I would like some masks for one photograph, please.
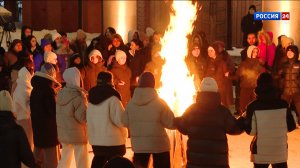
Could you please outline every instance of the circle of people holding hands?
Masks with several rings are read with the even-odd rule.
[[[143,33],[130,32],[131,41],[125,45],[121,36],[110,26],[105,32],[92,40],[88,47],[86,43],[86,35],[82,30],[78,30],[76,40],[69,42],[65,33],[57,34],[46,34],[39,45],[30,27],[24,26],[22,30],[22,38],[13,41],[7,52],[1,49],[0,72],[0,148],[0,164],[8,168],[21,166],[51,168],[69,168],[74,156],[77,168],[89,168],[88,153],[88,143],[92,146],[94,157],[92,161],[92,168],[148,167],[150,156],[152,157],[154,168],[171,168],[170,140],[166,129],[177,130],[188,137],[187,148],[187,167],[229,167],[228,147],[226,134],[238,135],[244,132],[254,137],[251,146],[251,160],[256,168],[266,167],[270,164],[275,167],[282,168],[287,167],[287,132],[295,130],[299,121],[300,99],[300,68],[298,47],[293,44],[293,39],[284,35],[278,37],[278,46],[274,45],[272,32],[260,31],[247,33],[247,45],[241,53],[241,62],[237,68],[225,48],[225,44],[219,40],[209,45],[203,32],[191,34],[188,46],[189,50],[186,60],[187,65],[194,78],[197,94],[195,103],[188,108],[181,117],[176,117],[166,102],[159,97],[156,89],[161,88],[160,77],[164,61],[159,54],[161,47],[159,43],[161,34],[156,32],[150,38]],[[126,152],[126,138],[130,137],[133,153],[133,163],[123,157]],[[233,84],[235,85],[236,102],[233,98]]]

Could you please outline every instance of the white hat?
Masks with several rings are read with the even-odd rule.
[[[47,63],[56,64],[57,62],[57,56],[54,52],[48,51],[50,52],[45,52],[44,55],[44,62]]]
[[[56,32],[52,34],[52,39],[55,40],[58,38],[61,38],[61,35],[58,33]]]
[[[79,68],[73,67],[66,69],[63,74],[64,81],[68,84],[74,85],[75,86],[80,87],[81,79],[81,75],[79,70],[77,69]]]
[[[95,49],[91,51],[88,56],[89,58],[90,60],[92,56],[100,56],[102,59],[102,55],[100,51],[96,49]]]
[[[207,77],[203,78],[203,79],[201,83],[200,90],[202,92],[218,92],[218,86],[215,80],[216,79],[214,79],[210,77]]]
[[[8,111],[12,112],[13,108],[13,105],[11,96],[9,92],[5,90],[1,90],[3,91],[0,91],[0,111]]]
[[[124,59],[128,58],[127,57],[126,53],[124,51],[120,50],[116,50],[115,55],[116,61],[118,61],[118,60],[123,58]]]

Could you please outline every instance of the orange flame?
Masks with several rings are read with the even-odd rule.
[[[162,74],[161,78],[162,86],[158,91],[161,98],[165,100],[172,109],[176,116],[181,116],[184,111],[194,102],[194,96],[196,92],[193,80],[193,76],[190,76],[189,71],[185,62],[185,58],[188,53],[188,42],[187,35],[191,33],[193,29],[193,23],[196,19],[197,5],[193,5],[191,1],[173,1],[172,7],[173,11],[171,13],[169,26],[160,42],[161,42],[162,48],[160,54],[165,60],[165,63],[162,70]]]

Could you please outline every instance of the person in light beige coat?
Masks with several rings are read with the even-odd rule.
[[[58,168],[70,167],[73,155],[74,152],[75,158],[77,168],[88,168],[88,158],[87,141],[88,143],[87,134],[86,116],[87,104],[86,92],[82,88],[82,83],[81,79],[80,72],[76,67],[72,67],[65,70],[63,74],[66,84],[66,86],[60,91],[58,93],[56,105],[56,119],[57,123],[58,139],[62,145],[62,154],[61,159],[58,164]]]

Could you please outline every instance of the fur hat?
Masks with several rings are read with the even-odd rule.
[[[57,56],[54,52],[48,51],[50,52],[45,52],[44,55],[44,62],[47,63],[56,64],[57,62]]]
[[[13,108],[13,105],[12,98],[9,92],[5,90],[1,90],[3,91],[0,91],[0,111],[8,111],[12,112]]]
[[[120,50],[116,50],[115,55],[116,60],[118,61],[118,60],[123,58],[126,59],[127,57],[126,53],[124,51]]]
[[[100,51],[96,49],[93,50],[89,53],[88,58],[91,59],[91,57],[97,55],[95,56],[100,56],[102,59],[102,55]]]
[[[258,51],[260,51],[258,47],[253,45],[252,45],[248,47],[247,52],[247,56],[248,58],[252,58],[252,53],[254,49],[258,49]]]
[[[218,86],[216,81],[214,81],[216,80],[210,77],[206,77],[204,78],[203,79],[200,86],[200,91],[203,92],[218,92]]]
[[[55,40],[58,38],[61,38],[61,35],[58,33],[56,32],[52,34],[52,39]]]
[[[142,73],[139,79],[139,87],[147,87],[154,88],[155,86],[155,79],[152,73],[150,72],[146,72]]]

